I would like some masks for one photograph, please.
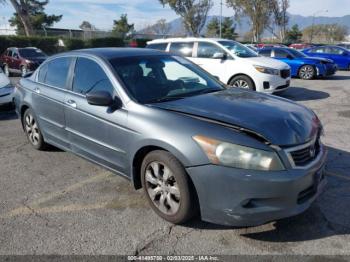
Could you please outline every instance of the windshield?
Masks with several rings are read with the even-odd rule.
[[[154,55],[150,56],[143,56],[119,58],[109,60],[118,75],[121,79],[131,95],[140,103],[155,103],[178,99],[206,93],[215,92],[225,89],[224,85],[192,63],[186,59],[178,56],[160,55]]]
[[[239,57],[243,58],[258,57],[258,54],[249,48],[237,42],[231,41],[219,41],[219,43],[229,50],[234,54]]]
[[[305,54],[297,50],[290,48],[288,50],[294,57],[299,58],[307,57]]]
[[[21,57],[27,57],[25,58],[34,57],[41,57],[46,56],[41,50],[37,49],[31,49],[27,48],[29,49],[19,49],[19,54],[20,52]]]

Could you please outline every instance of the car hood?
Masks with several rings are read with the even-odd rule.
[[[278,60],[266,57],[254,57],[250,58],[242,58],[251,64],[261,66],[268,67],[281,70],[290,68],[289,65],[281,61],[278,61]]]
[[[313,63],[322,62],[330,63],[334,63],[333,60],[325,58],[313,57],[307,57],[303,58],[296,58],[299,59],[307,63],[309,62]]]
[[[259,135],[263,137],[269,142],[275,145],[283,146],[287,146],[305,143],[316,135],[320,127],[320,123],[316,115],[310,110],[305,107],[288,100],[254,92],[240,89],[229,89],[223,91],[166,102],[155,104],[152,105],[159,108],[189,115],[195,117],[199,117],[204,120],[217,122],[237,128],[242,128]]]

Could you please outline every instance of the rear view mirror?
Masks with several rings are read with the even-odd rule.
[[[85,95],[88,102],[90,105],[103,106],[110,106],[112,105],[114,101],[110,93],[105,91],[93,91]]]
[[[219,52],[215,53],[214,52],[213,59],[226,59],[227,58],[227,54]]]

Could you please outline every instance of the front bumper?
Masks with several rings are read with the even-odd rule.
[[[254,80],[256,89],[256,91],[271,94],[280,91],[286,90],[290,85],[291,77],[283,78],[281,76],[258,73],[254,76]]]
[[[291,169],[283,171],[273,172],[258,171],[238,169],[220,166],[210,165],[187,168],[187,171],[193,182],[198,195],[202,220],[218,224],[234,226],[253,226],[260,225],[275,220],[296,215],[306,210],[323,190],[326,183],[323,169],[326,157],[326,152],[322,152],[322,156],[320,160],[309,169]]]
[[[338,68],[337,68],[336,64],[328,63],[323,65],[321,66],[323,67],[319,66],[317,68],[317,75],[320,76],[329,76],[333,75],[337,72]]]
[[[0,88],[0,105],[11,103],[13,102],[14,92],[14,88],[12,87],[3,87],[5,88]]]

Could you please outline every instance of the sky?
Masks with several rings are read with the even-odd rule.
[[[113,24],[113,20],[118,19],[122,13],[127,13],[130,22],[135,24],[136,29],[140,29],[152,24],[163,17],[169,21],[178,17],[170,8],[162,6],[158,0],[51,0],[46,9],[47,14],[63,14],[63,19],[53,27],[77,29],[83,20],[87,20],[101,30],[110,30]],[[297,14],[307,16],[315,14],[321,16],[339,16],[350,15],[350,0],[290,0],[290,7],[288,11],[293,14]],[[10,4],[0,5],[0,28],[4,27],[14,11]],[[214,6],[209,15],[220,15],[220,0],[213,0]],[[233,15],[233,11],[225,6],[223,7],[223,16],[229,16]]]

